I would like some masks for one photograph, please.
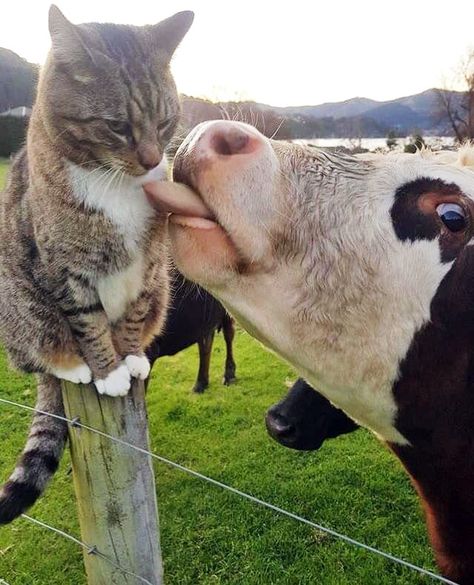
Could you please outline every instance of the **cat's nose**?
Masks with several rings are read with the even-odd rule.
[[[156,167],[161,161],[163,156],[159,149],[156,145],[148,144],[140,145],[137,150],[137,155],[138,161],[143,168],[147,170],[150,170]]]

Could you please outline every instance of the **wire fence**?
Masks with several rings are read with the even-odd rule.
[[[137,579],[137,581],[146,585],[154,585],[153,583],[131,571],[127,570],[106,555],[99,551],[95,545],[89,545],[85,543],[73,536],[55,527],[51,526],[44,522],[22,513],[22,517],[30,522],[55,533],[71,541],[85,549],[88,554],[97,556],[103,559],[115,568],[124,574]]]
[[[348,536],[314,522],[273,504],[191,469],[157,454],[125,441],[81,422],[78,417],[72,419],[52,413],[44,411],[0,397],[0,403],[54,418],[65,422],[73,428],[80,428],[96,434],[129,449],[133,450],[220,488],[258,505],[318,530],[344,542],[381,557],[436,581],[453,585],[460,585],[455,582],[400,558],[354,539]],[[144,583],[148,585],[154,585],[147,580],[124,568],[98,550],[94,544],[88,544],[65,532],[24,514],[21,516],[26,520],[40,526],[68,539],[85,549],[90,554],[96,555],[110,563],[118,570],[137,579],[137,583]],[[9,585],[0,578],[0,585]]]

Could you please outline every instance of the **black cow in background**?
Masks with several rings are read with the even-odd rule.
[[[199,368],[196,382],[193,388],[194,392],[202,393],[209,386],[209,371],[211,354],[215,332],[222,330],[226,345],[226,357],[223,384],[228,385],[234,382],[236,378],[236,367],[233,356],[233,340],[235,332],[233,320],[220,303],[200,287],[185,279],[175,268],[171,270],[171,300],[166,322],[163,332],[153,340],[146,352],[152,366],[159,357],[173,355],[196,343],[199,347]]]
[[[306,382],[300,378],[295,383],[289,391],[285,398],[268,410],[266,416],[266,426],[271,437],[284,446],[299,450],[318,450],[326,439],[355,431],[359,426],[342,411],[334,406],[323,396],[316,391]]]

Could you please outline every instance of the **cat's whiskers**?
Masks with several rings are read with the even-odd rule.
[[[99,174],[98,177],[95,177],[94,180],[89,183],[88,180],[90,176],[85,178],[85,184],[90,192],[99,193],[97,192],[102,192],[103,188],[105,184],[110,178],[115,169],[107,167],[105,171]]]
[[[106,169],[110,168],[108,164],[107,164],[102,161],[102,164],[90,170],[89,169],[85,169],[81,168],[83,167],[90,162],[86,162],[79,164],[74,163],[74,167],[79,168],[84,171],[89,173],[87,176],[89,176],[105,169]],[[84,176],[86,176],[87,175],[85,173]],[[96,161],[99,162],[101,161]]]
[[[92,190],[99,187],[104,180],[105,183],[106,178],[108,178],[114,169],[110,167],[104,166],[100,169],[96,169],[102,171],[102,168],[106,168],[105,172],[100,173],[98,177],[94,177],[95,180],[91,183],[89,188]],[[87,175],[82,178],[84,185],[87,185],[90,179],[91,175]],[[90,173],[92,174],[95,172],[93,171]]]
[[[82,187],[88,188],[86,190],[96,192],[101,201],[104,201],[112,188],[120,189],[127,174],[121,165],[117,165],[115,161],[111,160],[107,160],[100,166],[79,176],[79,181]]]
[[[99,174],[99,176],[103,176],[106,172],[110,170],[109,166],[105,164],[104,164],[90,171],[89,170],[87,175],[84,175],[84,179],[87,177],[89,180],[91,176]]]
[[[76,166],[81,167],[85,166],[89,164],[102,163],[103,163],[105,162],[101,159],[97,159],[93,160],[87,160],[81,163],[76,163]],[[103,167],[107,165],[103,164],[98,167],[98,168],[102,168]],[[94,169],[92,170],[96,170],[98,169]]]
[[[119,173],[121,172],[120,168],[113,168],[113,171],[109,180],[106,186],[101,195],[101,199],[106,199],[106,197]]]
[[[120,168],[120,174],[118,184],[118,190],[120,191],[122,187],[124,179],[126,175],[125,170],[124,172],[123,168]]]

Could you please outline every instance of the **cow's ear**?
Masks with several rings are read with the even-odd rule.
[[[395,193],[395,200],[391,210],[391,216],[394,229],[398,238],[403,241],[431,240],[438,239],[441,253],[442,262],[452,262],[473,236],[474,230],[474,204],[455,183],[446,183],[440,179],[422,178],[402,185]]]

